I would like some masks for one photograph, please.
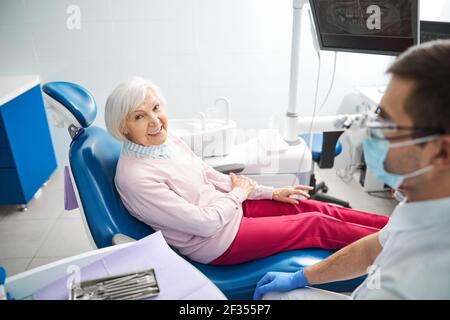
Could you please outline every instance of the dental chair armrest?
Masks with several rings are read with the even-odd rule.
[[[214,169],[225,174],[234,173],[238,173],[244,170],[245,168],[245,164],[237,163],[232,164],[222,165],[214,167]]]
[[[112,239],[112,244],[115,245],[127,243],[134,242],[138,241],[137,240],[128,236],[118,233],[120,234],[115,234]]]

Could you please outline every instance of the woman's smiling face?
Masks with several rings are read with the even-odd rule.
[[[134,143],[146,146],[159,145],[165,142],[167,138],[167,130],[168,122],[164,107],[159,99],[154,95],[153,91],[148,89],[144,101],[135,110],[128,114],[125,120],[123,128],[123,133],[128,139]]]

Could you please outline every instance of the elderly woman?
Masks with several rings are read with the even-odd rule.
[[[225,175],[210,167],[192,152],[181,139],[171,134],[166,113],[166,102],[159,89],[149,81],[141,78],[134,78],[116,87],[107,100],[105,114],[106,126],[111,135],[124,142],[123,147],[117,166],[115,184],[125,206],[132,215],[153,228],[162,232],[168,243],[190,258],[201,263],[218,264],[237,264],[288,250],[313,247],[317,248],[338,249],[356,240],[381,229],[388,222],[388,217],[334,206],[311,200],[297,200],[289,196],[298,195],[308,198],[310,187],[301,185],[276,188],[259,185],[245,176]]]

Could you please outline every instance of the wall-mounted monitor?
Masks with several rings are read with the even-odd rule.
[[[310,0],[313,15],[319,43],[322,50],[357,52],[393,55],[397,55],[414,45],[418,43],[418,31],[419,27],[418,20],[418,0]]]
[[[440,40],[450,39],[450,23],[448,22],[425,21],[420,21],[420,41],[421,43],[430,41],[435,40],[442,39]]]

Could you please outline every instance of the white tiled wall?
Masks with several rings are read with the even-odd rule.
[[[264,128],[271,113],[284,113],[287,104],[292,20],[292,0],[0,0],[0,74],[38,73],[43,81],[61,80],[79,83],[89,89],[96,98],[99,109],[96,125],[103,126],[103,108],[107,96],[118,83],[133,75],[140,75],[151,79],[161,86],[169,102],[169,117],[186,117],[211,106],[215,98],[221,95],[228,96],[232,103],[232,116],[243,128]],[[335,86],[321,114],[334,114],[342,109],[341,103],[344,96],[352,92],[355,85],[378,85],[388,81],[382,72],[391,61],[390,57],[341,53],[338,57],[338,63]],[[300,112],[305,115],[312,114],[317,62],[309,32],[309,22],[306,18],[303,30],[305,35],[302,44],[300,91],[302,104]],[[323,51],[319,104],[323,99],[331,79],[333,55]],[[59,164],[65,164],[69,139],[64,130],[51,128]],[[81,11],[81,30],[69,30],[65,24],[69,16],[66,12],[69,5],[78,5]]]

